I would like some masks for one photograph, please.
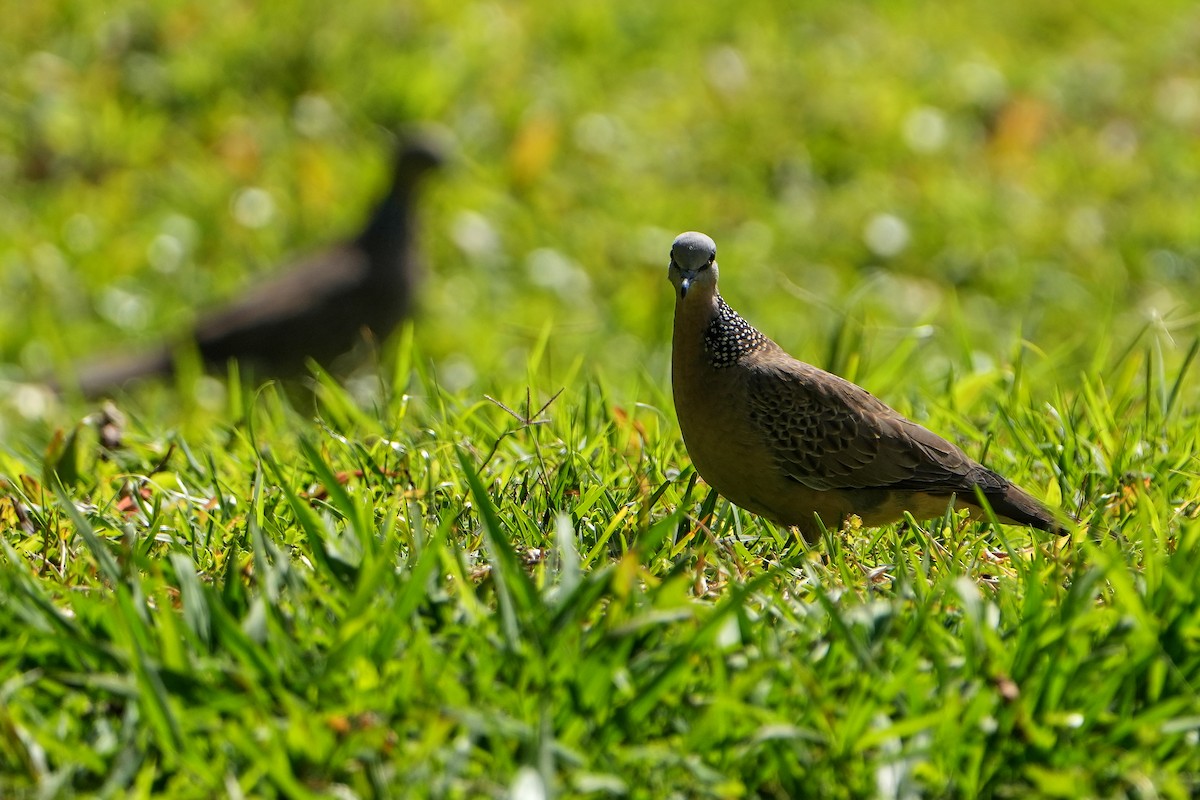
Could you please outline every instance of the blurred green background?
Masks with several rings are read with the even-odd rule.
[[[208,3],[3,0],[0,11],[0,362],[7,381],[183,330],[196,310],[216,304],[293,257],[353,231],[385,183],[392,131],[417,120],[442,123],[457,140],[457,164],[435,182],[423,212],[431,272],[421,299],[416,338],[448,388],[478,391],[522,373],[530,345],[550,325],[549,372],[582,360],[599,374],[634,377],[617,392],[667,384],[672,297],[664,276],[670,241],[679,230],[701,229],[718,240],[724,293],[733,306],[799,357],[837,369],[890,396],[965,373],[1004,370],[1029,342],[1034,391],[1047,393],[1145,335],[1175,353],[1191,341],[1200,223],[1194,204],[1200,180],[1200,9],[1192,2],[744,2],[735,4],[494,2]]]

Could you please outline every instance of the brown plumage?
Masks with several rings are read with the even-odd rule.
[[[675,238],[668,275],[676,290],[672,353],[673,395],[683,438],[696,470],[710,485],[735,504],[783,525],[797,527],[810,543],[818,537],[821,523],[836,530],[852,514],[872,528],[900,520],[906,510],[920,520],[943,514],[953,496],[958,507],[968,507],[977,518],[983,515],[975,492],[980,490],[1000,521],[1064,533],[1057,515],[1016,485],[967,456],[960,448],[904,417],[855,384],[794,358],[735,313],[718,294],[715,242],[703,234],[690,231]]]
[[[382,341],[410,312],[420,271],[415,239],[415,196],[422,177],[442,162],[441,146],[427,136],[411,136],[398,147],[391,188],[375,209],[363,230],[353,239],[316,254],[285,270],[276,278],[254,288],[230,304],[201,317],[191,334],[198,352],[207,365],[220,368],[230,359],[238,359],[257,375],[287,376],[301,372],[309,358],[326,365],[362,340],[365,332]],[[96,362],[80,370],[74,383],[88,397],[106,394],[134,379],[171,374],[174,367],[172,347],[165,346],[150,352]]]

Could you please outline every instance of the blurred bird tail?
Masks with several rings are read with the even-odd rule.
[[[143,378],[170,375],[173,371],[173,363],[170,353],[164,348],[159,350],[129,355],[117,356],[88,364],[79,369],[76,375],[70,376],[55,386],[58,392],[77,390],[83,397],[91,399],[111,393],[132,381]]]

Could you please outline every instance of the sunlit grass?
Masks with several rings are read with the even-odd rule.
[[[946,520],[831,533],[815,549],[725,504],[697,483],[662,405],[616,407],[596,378],[582,375],[561,393],[511,383],[494,398],[444,391],[420,368],[380,385],[375,405],[357,403],[333,381],[321,381],[315,422],[272,386],[243,398],[244,411],[189,437],[129,420],[114,451],[81,424],[43,465],[7,457],[3,513],[12,533],[4,539],[6,781],[13,788],[60,784],[85,792],[140,785],[158,792],[285,794],[334,791],[499,794],[518,781],[543,781],[553,791],[663,794],[677,787],[710,794],[1058,794],[1127,792],[1148,780],[1169,796],[1195,791],[1197,601],[1190,576],[1200,537],[1189,503],[1196,422],[1190,411],[1159,415],[1157,381],[1114,380],[1104,393],[1082,392],[1072,408],[1024,409],[997,385],[967,412],[995,403],[993,429],[967,438],[990,443],[989,460],[1032,487],[1060,487],[1091,523],[1069,540]],[[972,424],[934,406],[933,427]]]

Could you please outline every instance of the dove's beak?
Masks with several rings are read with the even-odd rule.
[[[682,275],[679,284],[679,295],[680,299],[685,299],[691,283],[692,278],[686,275]]]

